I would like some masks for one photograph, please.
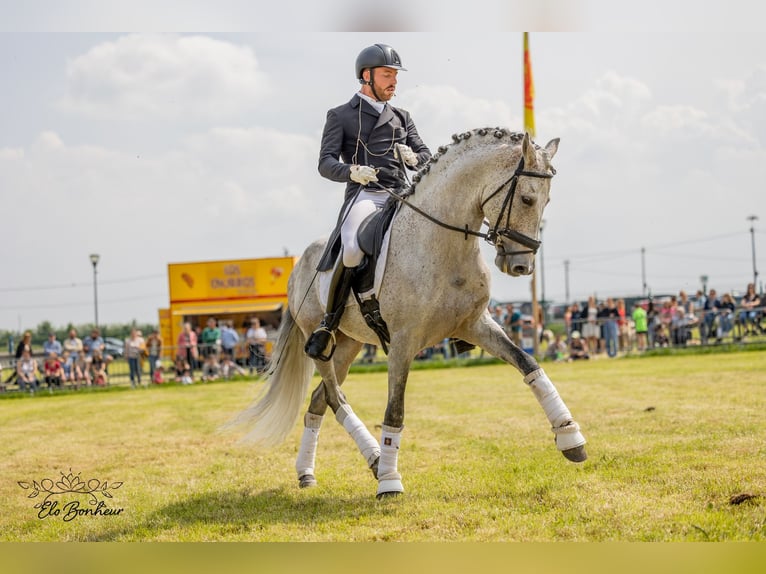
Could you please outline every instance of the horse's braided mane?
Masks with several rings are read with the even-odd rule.
[[[498,139],[507,138],[515,145],[520,145],[524,137],[524,133],[511,131],[505,128],[497,127],[483,127],[460,133],[456,133],[452,135],[452,143],[440,146],[434,155],[429,160],[413,177],[410,192],[414,192],[416,184],[425,176],[429,173],[432,165],[438,162],[440,158],[452,148],[461,145],[472,137],[477,136],[485,137],[490,136]],[[533,143],[538,150],[541,147]]]

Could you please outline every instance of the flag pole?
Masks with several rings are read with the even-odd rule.
[[[529,49],[529,43],[528,32],[523,32],[523,56],[524,112],[524,128],[531,138],[535,138],[534,105],[534,86],[531,65],[531,59]],[[530,287],[531,291],[533,326],[533,352],[536,357],[540,352],[540,342],[538,334],[538,322],[540,318],[540,313],[537,295],[537,267],[536,260],[532,275]]]

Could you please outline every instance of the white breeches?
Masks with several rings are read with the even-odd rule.
[[[341,239],[343,247],[343,264],[347,267],[357,267],[365,256],[358,244],[357,237],[357,232],[363,220],[377,209],[382,208],[389,196],[385,191],[377,192],[362,190],[350,208],[341,227]]]

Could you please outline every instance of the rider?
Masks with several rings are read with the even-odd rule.
[[[337,263],[332,277],[325,315],[318,328],[310,336],[305,346],[305,352],[312,358],[327,361],[333,352],[325,353],[334,338],[334,332],[338,326],[350,291],[355,268],[361,263],[364,255],[357,244],[356,233],[360,224],[368,215],[384,205],[389,196],[385,189],[397,190],[405,186],[402,164],[414,169],[424,165],[432,155],[421,139],[408,112],[392,106],[389,101],[395,94],[398,70],[404,70],[399,55],[392,47],[385,44],[375,44],[362,50],[357,57],[355,66],[356,76],[362,87],[349,102],[328,111],[323,133],[318,168],[322,176],[333,181],[346,183],[345,196],[336,227],[329,238],[327,247],[317,267],[318,272],[332,269],[342,248],[342,260]]]

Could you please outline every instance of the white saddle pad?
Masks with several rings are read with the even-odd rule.
[[[377,297],[379,293],[386,265],[391,229],[390,225],[383,238],[380,254],[377,261],[375,271],[372,295],[373,294]],[[322,308],[326,308],[333,271],[333,270],[318,273],[318,280],[319,298]],[[357,303],[353,293],[351,293],[345,306],[356,305]]]

